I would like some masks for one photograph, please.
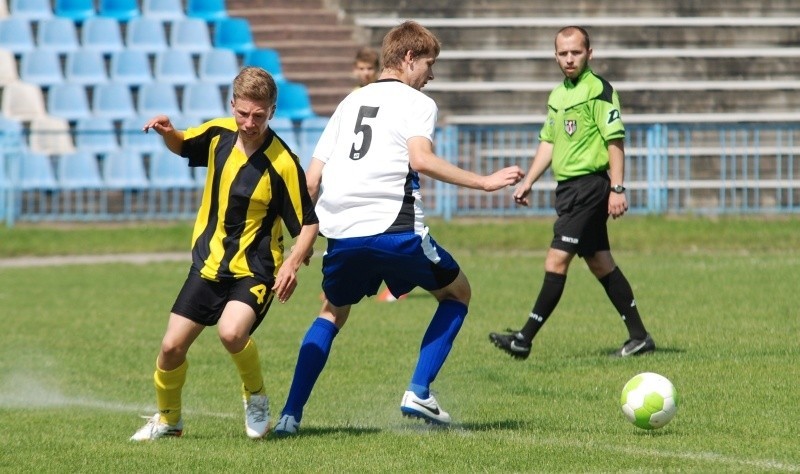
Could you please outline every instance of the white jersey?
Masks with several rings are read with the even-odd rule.
[[[326,163],[323,169],[321,189],[316,209],[320,224],[320,233],[328,238],[343,238],[369,236],[389,232],[412,230],[420,234],[424,233],[423,213],[419,192],[418,174],[410,168],[407,140],[412,137],[424,137],[433,142],[433,138],[438,110],[434,101],[423,93],[397,80],[375,82],[353,92],[340,103],[321,136],[312,156]]]

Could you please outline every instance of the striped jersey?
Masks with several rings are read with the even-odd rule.
[[[438,109],[434,101],[419,91],[397,80],[381,80],[351,92],[339,105],[326,126],[312,156],[325,163],[322,173],[321,192],[315,208],[320,222],[320,233],[329,238],[343,238],[369,236],[388,232],[411,231],[422,234],[424,216],[419,189],[419,176],[410,166],[407,140],[418,136],[433,141]]]
[[[574,82],[567,78],[550,93],[547,104],[548,110],[546,119],[539,136],[539,140],[554,144],[551,166],[556,182],[571,178],[609,169],[607,145],[609,140],[625,138],[625,129],[621,118],[618,94],[608,82],[587,68]]]
[[[264,144],[249,157],[234,146],[238,135],[235,119],[231,117],[215,119],[185,131],[181,154],[189,159],[189,167],[208,167],[205,186],[192,237],[192,268],[204,278],[214,280],[251,276],[271,282],[283,261],[283,224],[293,238],[298,235],[303,225],[315,224],[317,220],[306,185],[304,172],[295,156],[279,136],[269,128]]]

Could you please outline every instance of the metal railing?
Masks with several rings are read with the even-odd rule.
[[[761,122],[757,123],[635,123],[627,127],[626,148],[626,185],[631,213],[644,214],[786,214],[800,212],[800,123]],[[90,185],[77,185],[59,174],[61,161],[75,158],[72,154],[47,156],[54,174],[51,181],[23,179],[23,168],[29,166],[28,137],[0,130],[0,217],[9,227],[17,221],[84,221],[186,219],[193,218],[202,190],[202,179],[195,179],[194,185],[154,183],[151,178],[152,157],[144,155],[145,177],[139,185],[127,187],[104,177],[103,154],[95,154],[100,181]],[[438,130],[436,139],[437,153],[453,163],[482,175],[516,163],[527,171],[538,143],[539,124],[446,124]],[[509,190],[492,193],[460,188],[422,177],[423,197],[427,213],[447,219],[464,216],[552,215],[555,184],[549,171],[533,187],[530,207],[515,206]],[[303,146],[304,154],[310,153],[308,146]],[[295,137],[301,144],[304,137]]]

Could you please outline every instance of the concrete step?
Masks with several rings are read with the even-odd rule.
[[[323,41],[341,41],[352,40],[353,36],[353,31],[351,27],[339,25],[317,25],[309,26],[298,24],[285,25],[278,27],[269,24],[261,25],[252,25],[251,27],[254,38],[257,42],[269,44],[273,42],[290,40]]]
[[[284,8],[263,7],[259,8],[241,8],[228,11],[231,16],[244,17],[248,18],[253,27],[260,26],[274,28],[282,28],[291,25],[302,25],[310,27],[314,25],[334,25],[338,23],[338,16],[337,12],[323,8]]]

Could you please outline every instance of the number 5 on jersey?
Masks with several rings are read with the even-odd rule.
[[[354,133],[359,134],[359,133],[363,134],[362,138],[361,145],[357,150],[355,147],[355,142],[352,144],[350,154],[350,159],[354,160],[358,160],[364,157],[368,153],[372,138],[372,128],[363,122],[365,118],[373,118],[377,117],[379,107],[361,106],[359,110],[359,114],[354,129]]]

